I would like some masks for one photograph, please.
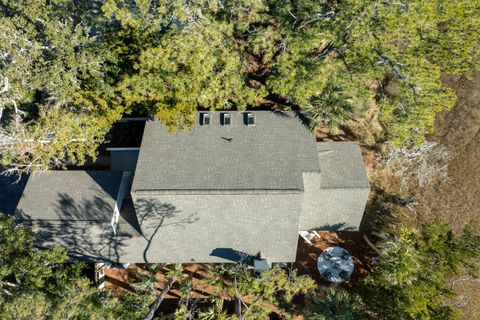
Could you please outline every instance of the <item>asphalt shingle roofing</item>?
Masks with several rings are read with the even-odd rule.
[[[30,176],[17,208],[18,215],[21,219],[32,220],[84,221],[110,221],[112,217],[118,191],[122,176],[122,172],[116,171],[49,171],[47,172],[41,172],[34,175]]]
[[[155,120],[146,123],[130,196],[128,192],[130,174],[125,176],[122,184],[122,171],[52,171],[39,173],[29,178],[17,209],[17,220],[31,226],[36,233],[39,247],[62,246],[68,249],[71,256],[89,261],[108,260],[118,262],[231,262],[231,253],[236,251],[252,257],[260,253],[273,262],[291,262],[295,260],[299,230],[333,227],[337,228],[358,227],[368,197],[369,185],[358,144],[349,142],[317,142],[313,134],[308,131],[299,115],[293,112],[253,111],[254,124],[246,125],[244,112],[211,112],[208,123],[200,121],[192,129],[171,134],[167,128]],[[123,202],[115,235],[110,224],[117,200],[125,192],[126,196]],[[123,164],[125,152],[117,150],[120,161],[111,163]],[[224,120],[224,113],[230,114],[230,123]],[[136,150],[130,160],[136,159]],[[127,170],[133,170],[135,166],[128,166]]]
[[[355,142],[319,142],[317,146],[319,161],[322,174],[321,175],[321,188],[341,188],[345,189],[350,188],[365,188],[369,189],[369,181],[365,171],[365,169],[359,145]]]
[[[168,132],[167,128],[156,121],[147,122],[145,129],[135,175],[132,192],[179,193],[191,191],[203,193],[252,191],[269,193],[294,192],[301,192],[303,188],[302,172],[319,171],[318,157],[316,153],[315,137],[306,129],[297,113],[288,112],[254,111],[255,125],[247,126],[245,122],[245,113],[230,111],[232,122],[228,125],[221,125],[221,112],[210,113],[210,123],[206,125],[196,124],[193,129],[172,133]]]

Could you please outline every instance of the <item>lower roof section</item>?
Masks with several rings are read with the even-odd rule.
[[[146,198],[136,199],[137,209],[136,213],[131,199],[126,199],[123,204],[115,236],[112,231],[111,225],[107,222],[77,221],[53,221],[31,220],[22,222],[32,228],[37,236],[36,246],[40,248],[63,247],[67,249],[72,259],[93,262],[107,261],[123,263],[187,263],[191,262],[216,263],[236,262],[240,260],[248,260],[261,254],[271,262],[291,262],[295,260],[298,237],[298,217],[302,198],[300,194],[287,196],[239,195],[237,199],[224,195],[231,199],[216,202],[213,196],[186,197],[181,199],[164,196],[157,198]]]
[[[359,229],[370,189],[359,145],[354,142],[317,142],[317,148],[321,172],[306,172],[303,177],[305,191],[301,217],[299,226],[300,230],[320,229],[339,230]]]
[[[369,180],[366,173],[365,166],[363,161],[360,147],[357,142],[317,142],[318,159],[321,170],[321,187],[326,189],[330,188],[347,189],[353,188],[370,189]]]
[[[17,219],[22,220],[67,221],[71,222],[80,221],[95,221],[110,222],[112,217],[123,172],[117,171],[44,171],[30,176],[27,182],[21,198],[17,207],[16,214]]]

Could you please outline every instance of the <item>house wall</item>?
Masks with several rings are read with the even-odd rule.
[[[289,262],[295,260],[298,237],[298,226],[303,194],[277,194],[207,195],[140,195],[132,193],[140,227],[147,242],[128,249],[134,262],[139,262],[144,258],[150,262],[227,262],[234,250],[255,256],[260,251],[271,262]]]

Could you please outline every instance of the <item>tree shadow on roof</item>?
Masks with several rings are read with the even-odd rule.
[[[24,212],[17,210],[17,222],[27,226],[31,227],[36,234],[36,247],[43,249],[50,248],[56,246],[65,248],[71,258],[92,262],[106,261],[113,262],[122,262],[121,257],[123,249],[127,245],[126,241],[132,237],[131,234],[122,232],[113,233],[113,229],[111,223],[111,217],[113,214],[113,208],[111,202],[107,202],[99,196],[88,199],[77,200],[66,194],[60,193],[55,209],[60,219],[38,219],[38,217],[33,217]]]
[[[68,193],[58,193],[59,199],[55,209],[57,215],[60,219],[58,220],[77,221],[95,221],[110,222],[114,211],[114,207],[111,202],[107,202],[101,195],[96,195],[89,199],[82,199],[81,203],[73,198]]]
[[[307,114],[298,110],[285,111],[279,110],[274,110],[271,112],[275,115],[286,118],[297,118],[303,126],[309,129],[310,125],[311,119]]]
[[[122,172],[118,171],[85,171],[96,183],[100,187],[102,191],[106,193],[114,200],[116,200],[119,191],[120,185],[122,178]]]
[[[177,221],[169,223],[168,220],[174,218],[180,211],[173,205],[168,203],[164,203],[155,198],[145,199],[142,198],[135,201],[135,207],[142,237],[148,242],[143,251],[143,258],[145,263],[149,263],[148,258],[148,251],[152,248],[152,243],[159,230],[163,227],[168,226],[183,226],[194,223],[199,220],[199,218],[196,213],[190,215]],[[171,239],[171,241],[181,241],[181,239]]]

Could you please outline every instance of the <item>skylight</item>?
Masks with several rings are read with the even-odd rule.
[[[253,113],[249,112],[247,112],[245,116],[245,119],[246,125],[251,126],[255,126],[255,118]]]
[[[208,113],[201,113],[200,116],[200,123],[202,126],[205,125],[209,125],[210,123],[210,114]]]
[[[231,114],[229,113],[221,113],[220,118],[221,116],[221,123],[223,126],[228,125],[232,124],[231,123]]]

